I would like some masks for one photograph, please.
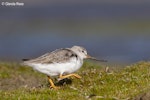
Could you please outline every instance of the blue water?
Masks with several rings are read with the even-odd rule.
[[[117,2],[87,2],[84,4],[83,2],[69,3],[64,4],[59,3],[45,2],[37,6],[33,1],[31,5],[27,5],[29,2],[23,7],[7,7],[1,6],[0,13],[1,11],[0,22],[0,60],[20,60],[23,58],[33,58],[54,50],[58,48],[72,47],[74,45],[80,45],[86,48],[89,54],[96,57],[100,59],[105,59],[112,63],[132,63],[137,62],[143,60],[150,60],[150,12],[150,2],[131,2],[127,3]]]
[[[6,59],[11,60],[9,59],[14,59],[18,60],[24,58],[33,58],[41,55],[47,52],[53,51],[54,50],[58,48],[61,48],[70,47],[74,45],[80,45],[86,48],[87,49],[89,54],[96,57],[100,59],[106,59],[111,63],[132,63],[143,60],[149,60],[150,58],[150,41],[149,37],[135,37],[125,36],[127,37],[122,36],[116,37],[118,36],[113,37],[97,35],[87,34],[89,35],[69,35],[54,33],[56,34],[44,33],[42,34],[18,34],[4,35],[0,37],[0,58],[2,59]]]

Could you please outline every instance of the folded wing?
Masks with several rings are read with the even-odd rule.
[[[37,58],[24,61],[24,63],[40,63],[44,64],[57,63],[61,63],[59,62],[63,63],[69,60],[73,57],[77,58],[77,54],[71,50],[66,48],[67,49],[59,49],[49,53],[47,53]]]

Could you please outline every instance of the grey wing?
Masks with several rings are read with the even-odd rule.
[[[77,58],[77,54],[72,51],[69,49],[60,49],[56,50],[50,53],[47,53],[37,58],[33,59],[32,59],[28,62],[37,63],[44,63],[42,64],[46,63],[44,64],[52,63],[56,63],[65,62],[69,60],[73,57]]]

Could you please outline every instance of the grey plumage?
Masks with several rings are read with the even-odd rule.
[[[79,76],[80,75],[73,73],[80,69],[83,64],[83,60],[86,59],[90,59],[97,60],[96,58],[92,57],[91,56],[87,54],[87,50],[84,48],[80,46],[74,46],[70,48],[60,49],[58,49],[52,52],[47,53],[37,58],[28,60],[29,59],[24,59],[24,65],[27,65],[33,68],[33,69],[38,71],[47,75],[51,86],[53,88],[57,88],[54,84],[50,76],[59,76],[59,80],[73,76],[77,78],[82,78]],[[67,74],[69,75],[66,75]]]
[[[77,59],[78,59],[78,55],[74,52],[68,48],[64,48],[66,49],[58,49],[52,52],[48,53],[45,54],[37,58],[24,61],[24,63],[39,63],[44,64],[57,63],[62,62],[60,63],[66,62],[72,58],[75,57]]]

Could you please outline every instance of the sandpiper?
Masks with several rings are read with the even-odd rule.
[[[84,48],[80,46],[74,46],[70,48],[68,48],[56,49],[55,51],[48,53],[45,54],[41,56],[34,59],[29,59],[31,60],[24,59],[23,62],[24,60],[23,64],[29,66],[38,71],[47,75],[48,79],[50,83],[50,87],[53,88],[57,88],[54,84],[51,78],[51,77],[56,76],[60,77],[59,78],[59,80],[61,80],[72,76],[78,78],[82,78],[79,75],[74,73],[76,71],[81,67],[83,63],[83,59],[92,59],[97,60],[96,58],[92,57],[87,54],[87,50]],[[102,61],[106,61],[104,60],[99,60]]]

